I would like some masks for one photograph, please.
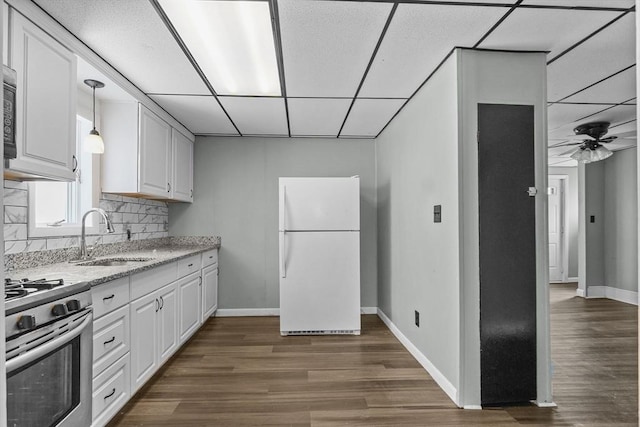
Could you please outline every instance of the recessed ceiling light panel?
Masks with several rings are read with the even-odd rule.
[[[218,94],[225,95],[259,95],[280,96],[281,92],[269,6],[268,1],[213,1],[191,0],[160,0],[161,6],[198,64]]]

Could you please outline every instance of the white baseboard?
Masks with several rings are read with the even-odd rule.
[[[578,288],[576,290],[576,295],[580,297],[585,297],[585,293],[584,289]]]
[[[279,308],[247,308],[245,309],[218,309],[216,312],[216,316],[221,317],[243,317],[266,316],[279,316]],[[361,307],[361,314],[377,314],[377,307]]]
[[[568,277],[567,280],[569,282],[578,282],[579,278],[577,277]]]
[[[587,292],[588,298],[606,298],[638,306],[638,292],[621,289],[609,286],[589,286]]]
[[[483,409],[481,405],[464,405],[463,409],[468,410],[481,410]]]
[[[458,400],[458,392],[456,388],[429,360],[396,326],[386,315],[383,311],[378,308],[377,313],[380,318],[397,338],[413,356],[425,369],[455,404],[460,407]]]
[[[279,316],[279,308],[248,308],[244,309],[218,309],[216,313],[216,317],[241,317],[264,316]]]

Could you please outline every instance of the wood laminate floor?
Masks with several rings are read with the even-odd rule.
[[[189,343],[140,391],[111,423],[109,427],[150,426],[233,426],[256,425],[291,426],[477,426],[511,426],[515,425],[560,426],[638,426],[637,362],[638,358],[637,307],[609,300],[585,300],[575,296],[575,285],[551,285],[552,352],[554,364],[554,398],[559,408],[517,407],[496,408],[481,410],[459,410],[375,315],[363,315],[363,334],[359,336],[280,337],[278,317],[228,318],[211,318]]]

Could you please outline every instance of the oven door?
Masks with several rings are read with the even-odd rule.
[[[91,419],[92,343],[92,311],[90,308],[23,335],[7,342],[7,426],[71,427],[90,426]]]

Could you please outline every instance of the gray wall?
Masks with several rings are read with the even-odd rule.
[[[638,291],[638,243],[637,239],[638,225],[637,148],[614,152],[614,155],[604,161],[604,285],[631,291]]]
[[[460,315],[458,168],[457,76],[456,59],[454,54],[413,98],[376,141],[377,152],[378,188],[379,307],[408,339],[417,347],[444,376],[456,392],[459,387]],[[442,205],[442,223],[433,223],[433,205]],[[414,325],[414,309],[420,312],[420,328]]]
[[[578,203],[578,167],[548,167],[549,175],[568,175],[567,179],[565,215],[567,216],[568,228],[568,274],[569,278],[578,278],[578,238],[579,226]]]
[[[169,235],[221,235],[219,300],[221,309],[246,308],[279,308],[279,300],[277,223],[278,219],[278,176],[361,176],[361,302],[364,307],[377,307],[376,218],[375,163],[375,146],[372,140],[277,138],[197,137],[195,146],[194,204],[171,204],[169,211]]]
[[[586,290],[592,286],[604,286],[605,275],[604,270],[604,167],[605,161],[579,165],[579,181],[580,225],[582,229],[580,234],[579,289]],[[594,223],[590,220],[593,215]],[[586,296],[590,296],[587,291]]]

